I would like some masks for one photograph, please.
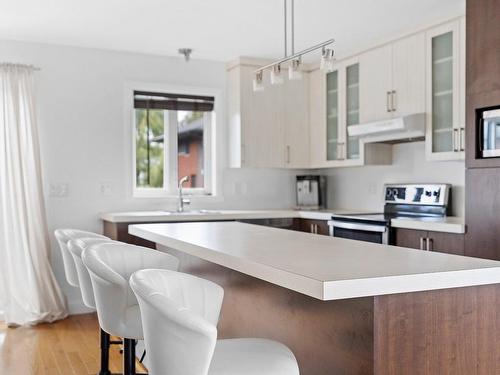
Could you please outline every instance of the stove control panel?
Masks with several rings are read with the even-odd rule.
[[[394,204],[430,205],[443,206],[448,205],[450,186],[449,184],[388,184],[384,186],[385,203]]]

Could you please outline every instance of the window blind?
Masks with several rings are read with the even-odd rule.
[[[208,96],[202,96],[178,94],[152,92],[138,91],[134,91],[134,109],[141,109],[174,110],[202,112],[211,112],[214,108],[214,97]]]

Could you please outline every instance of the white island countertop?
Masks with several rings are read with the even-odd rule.
[[[139,224],[129,225],[129,233],[156,243],[199,258],[310,296],[322,300],[331,300],[440,289],[500,283],[500,262],[489,260],[375,244],[236,222],[195,222],[193,223]]]

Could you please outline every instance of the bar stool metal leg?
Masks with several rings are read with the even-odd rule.
[[[136,375],[135,360],[136,360],[135,353],[136,342],[135,339],[128,339],[124,338],[123,343],[124,341],[124,375]]]
[[[99,375],[111,375],[111,373],[109,369],[109,351],[111,339],[110,341],[110,335],[104,331],[105,330],[100,329],[100,341],[101,361]]]

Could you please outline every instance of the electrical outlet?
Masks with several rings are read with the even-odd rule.
[[[101,182],[100,185],[100,191],[103,196],[111,196],[112,194],[112,184],[109,182]]]
[[[50,183],[49,188],[49,196],[52,197],[63,198],[68,197],[69,193],[69,184],[67,183]]]

